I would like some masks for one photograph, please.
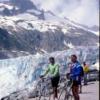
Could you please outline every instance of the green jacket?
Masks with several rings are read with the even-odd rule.
[[[49,73],[53,76],[54,76],[54,77],[59,75],[59,65],[58,64],[54,64],[54,65],[49,64],[49,65],[46,71],[45,70],[45,75]]]

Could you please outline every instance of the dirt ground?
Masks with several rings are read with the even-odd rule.
[[[80,95],[80,100],[99,100],[99,82],[91,82],[89,83],[88,84],[88,85],[82,87],[82,93]],[[31,100],[37,100],[35,99],[28,99]],[[48,99],[50,98],[46,98],[46,100],[50,100]],[[43,100],[44,100],[44,98],[40,99]],[[53,100],[53,99],[49,99],[51,100]]]

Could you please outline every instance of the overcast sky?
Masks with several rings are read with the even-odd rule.
[[[39,7],[44,9],[45,11],[50,10],[58,15],[58,16],[63,17],[65,16],[79,23],[91,26],[96,25],[100,24],[99,23],[99,0],[33,0],[35,4],[37,4]]]
[[[57,15],[61,17],[65,17],[69,18],[74,21],[79,22],[77,23],[88,25],[88,26],[99,25],[99,0],[30,0],[34,2],[34,4],[35,4],[42,9],[46,10],[44,11],[50,10],[56,14]],[[4,1],[6,0],[2,0]]]

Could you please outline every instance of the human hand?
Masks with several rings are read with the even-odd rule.
[[[48,76],[52,79],[54,76],[55,75],[52,75]]]
[[[45,75],[40,75],[40,78],[43,78],[44,76]]]
[[[67,73],[66,76],[67,79],[71,78],[70,77],[70,73]]]

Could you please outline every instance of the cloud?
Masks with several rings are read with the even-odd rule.
[[[60,0],[33,0],[35,4],[37,4],[40,8],[46,10],[44,11],[51,10],[51,11],[55,10],[56,7],[60,4]]]
[[[68,17],[73,20],[78,22],[84,24],[91,26],[97,24],[95,25],[99,25],[99,15],[97,5],[96,0],[85,0],[83,1],[82,1],[80,6],[76,7],[76,9],[72,10],[72,14],[71,12]],[[92,2],[93,1],[95,2]]]
[[[50,10],[58,15],[58,16],[63,17],[67,17],[79,23],[91,26],[94,25],[99,25],[99,0],[33,0],[34,2],[35,3],[42,9],[46,10],[44,11]]]

